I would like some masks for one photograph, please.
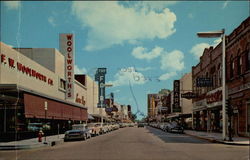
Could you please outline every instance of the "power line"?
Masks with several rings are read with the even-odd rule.
[[[138,113],[142,116],[144,116],[144,113],[139,110],[139,106],[136,98],[133,91],[130,81],[129,82],[130,90],[132,95],[137,107],[137,112],[134,114],[137,115]]]

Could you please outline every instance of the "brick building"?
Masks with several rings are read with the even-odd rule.
[[[233,130],[235,135],[245,136],[249,136],[250,126],[250,52],[249,48],[250,44],[250,19],[249,17],[244,21],[227,37],[226,46],[226,54],[227,72],[226,70],[227,81],[226,81],[228,88],[228,97],[232,97],[232,104],[234,109],[233,124]]]
[[[222,78],[221,80],[222,74],[222,70],[221,66],[222,58],[222,47],[220,42],[215,48],[211,47],[204,50],[203,54],[200,58],[200,62],[195,66],[192,67],[192,71],[193,91],[197,94],[197,98],[193,99],[193,125],[194,129],[199,130],[218,131],[219,133],[222,129]],[[201,85],[198,83],[198,79],[206,79],[209,83]],[[199,81],[202,82],[203,80]]]

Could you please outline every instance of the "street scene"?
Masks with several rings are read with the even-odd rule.
[[[153,160],[151,159],[162,160],[168,159],[173,160],[190,160],[188,159],[198,160],[202,159],[207,160],[213,159],[230,160],[247,160],[249,156],[249,148],[244,146],[239,146],[219,144],[212,143],[186,135],[181,134],[167,133],[150,127],[144,128],[129,127],[127,128],[123,128],[114,132],[91,139],[83,142],[81,141],[68,142],[62,145],[58,145],[52,148],[45,148],[28,150],[6,151],[1,152],[4,158],[2,159],[14,159],[16,158],[22,160],[41,160],[45,159],[52,160],[57,159],[68,160],[89,159],[94,160],[107,159],[115,160],[138,159]]]
[[[1,1],[0,48],[0,160],[128,160],[249,160],[250,153],[250,32],[249,1],[109,1]]]

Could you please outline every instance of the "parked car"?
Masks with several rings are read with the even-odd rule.
[[[134,127],[134,123],[129,123],[129,127]]]
[[[103,123],[102,130],[102,134],[108,133],[109,132],[109,128],[108,125],[104,124]]]
[[[177,133],[184,133],[184,130],[182,126],[176,122],[170,122],[172,123],[167,123],[165,130],[168,132],[171,132],[174,133],[172,132]]]
[[[140,127],[144,127],[144,124],[142,123],[138,123],[138,129]]]
[[[97,123],[88,123],[87,125],[90,130],[91,128],[91,135],[94,136],[100,135],[102,130],[101,125]]]
[[[122,128],[126,127],[124,123],[119,123],[119,127]]]
[[[87,124],[74,124],[76,125],[72,125],[72,130],[69,130],[65,132],[64,141],[73,140],[77,139],[86,140],[87,138],[91,138],[91,129],[90,129],[85,125]]]

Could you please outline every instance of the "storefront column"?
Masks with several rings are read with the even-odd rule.
[[[207,110],[207,132],[211,131],[210,127],[211,129],[210,125],[211,127],[211,116],[210,118],[211,114],[211,111]]]

